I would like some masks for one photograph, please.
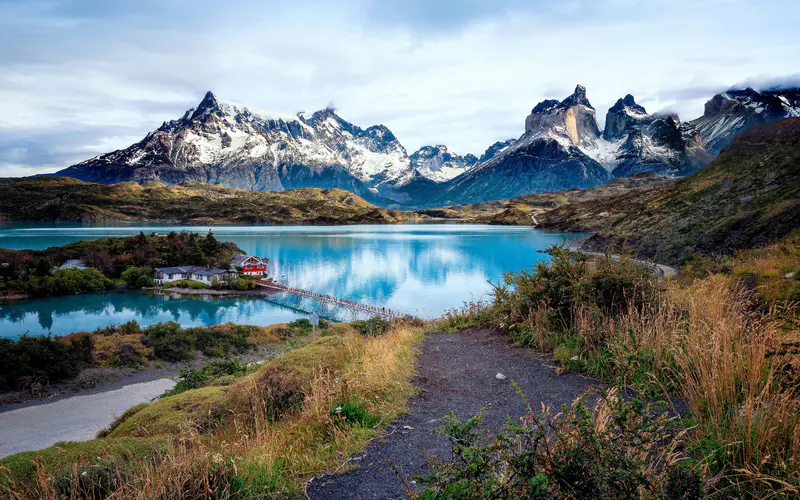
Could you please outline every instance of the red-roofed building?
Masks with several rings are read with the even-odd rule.
[[[267,264],[266,260],[255,256],[237,255],[232,258],[231,266],[232,268],[241,272],[246,275],[258,276],[262,276],[266,274],[266,268]]]

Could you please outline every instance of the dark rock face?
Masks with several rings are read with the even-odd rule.
[[[578,84],[573,94],[561,101],[547,100],[543,101],[533,108],[532,112],[526,119],[525,135],[548,136],[567,140],[576,146],[593,142],[601,135],[596,119],[594,109],[586,96],[586,89]]]
[[[491,145],[484,153],[479,159],[479,163],[482,163],[491,159],[503,150],[514,143],[516,139],[509,139],[504,141],[498,141]]]
[[[590,188],[609,181],[612,177],[601,165],[584,154],[577,148],[564,146],[555,139],[541,138],[522,139],[501,154],[471,171],[445,184],[445,194],[437,200],[440,204],[449,205],[510,198],[538,192],[559,190],[573,188]]]
[[[732,140],[735,135],[756,125],[767,123],[786,118],[800,116],[800,88],[764,91],[760,92],[748,88],[743,90],[733,90],[715,95],[706,103],[703,116],[692,121],[699,131],[702,142],[706,149],[715,156]]]
[[[649,116],[644,107],[637,104],[631,94],[627,94],[624,98],[620,99],[607,111],[605,129],[603,135],[606,140],[614,140],[622,138],[645,123],[649,121]]]

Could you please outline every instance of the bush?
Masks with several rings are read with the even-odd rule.
[[[105,336],[116,335],[123,335],[140,334],[142,331],[138,323],[134,319],[120,325],[110,325],[106,327],[99,328],[92,333]]]
[[[473,301],[465,304],[460,308],[454,308],[446,311],[442,317],[433,324],[432,330],[447,332],[453,332],[462,329],[483,326],[489,324],[494,320],[493,311],[489,303],[481,301]]]
[[[146,275],[142,275],[136,280],[135,288],[151,287],[155,285],[155,280],[151,277]]]
[[[173,362],[189,360],[195,358],[195,340],[187,330],[181,328],[179,324],[175,322],[167,322],[149,326],[144,329],[142,341],[145,345],[153,349],[154,357]]]
[[[258,286],[255,281],[251,280],[247,280],[242,278],[239,278],[234,282],[233,287],[237,290],[243,291],[250,290],[257,288]]]
[[[113,282],[104,276],[99,270],[92,268],[84,269],[62,269],[56,270],[53,276],[37,279],[32,279],[27,282],[27,291],[33,295],[39,296],[60,295],[65,295],[100,291],[113,288]]]
[[[180,280],[172,282],[165,284],[170,287],[181,288],[186,288],[195,290],[208,289],[212,288],[211,286],[195,280]]]
[[[291,330],[298,333],[310,333],[313,328],[311,324],[309,319],[305,318],[301,318],[287,324],[287,327]]]
[[[89,334],[71,338],[68,343],[60,339],[44,336],[34,337],[24,336],[17,340],[0,338],[0,365],[4,368],[0,372],[0,388],[8,390],[17,388],[26,389],[74,377],[84,368],[94,364],[93,339]]]
[[[651,302],[658,292],[658,280],[649,268],[626,258],[615,260],[605,257],[592,267],[587,256],[560,246],[552,246],[547,251],[551,258],[549,262],[539,262],[533,270],[504,273],[502,283],[495,286],[493,308],[498,321],[512,329],[523,325],[530,330],[535,328],[534,322],[546,322],[548,331],[567,331],[575,328],[579,318],[575,316],[581,308],[585,311],[594,308],[599,313],[612,317],[624,312],[631,306],[639,310]]]
[[[288,414],[301,408],[305,398],[304,392],[300,381],[294,373],[284,373],[275,366],[268,366],[259,373],[257,383],[259,394],[258,403],[260,407],[258,411],[264,413],[264,418],[271,421],[278,421]]]
[[[368,320],[358,320],[351,322],[351,326],[363,335],[377,336],[385,334],[389,330],[390,322],[378,316],[374,316]]]
[[[141,288],[147,286],[151,286],[155,283],[152,277],[153,270],[148,267],[129,267],[122,273],[120,277],[125,283],[128,288]]]
[[[201,351],[204,355],[212,357],[223,357],[235,352],[243,352],[249,348],[248,337],[255,331],[257,327],[240,325],[218,325],[210,327],[196,327],[185,329],[175,322],[169,322],[153,325],[144,329],[142,341],[145,345],[153,349],[154,357],[173,362],[195,359],[195,351]]]
[[[491,435],[481,428],[483,411],[462,423],[452,412],[444,418],[441,431],[450,441],[454,457],[449,461],[432,461],[431,466],[434,472],[421,480],[425,488],[417,498],[575,498],[620,499],[650,497],[661,497],[662,489],[669,483],[673,498],[691,498],[697,484],[686,470],[679,480],[666,481],[664,465],[669,471],[679,457],[675,450],[678,445],[676,423],[666,415],[637,401],[626,403],[613,390],[601,393],[593,411],[587,407],[585,395],[557,414],[546,408],[539,416],[532,412],[522,418],[520,424],[509,422],[501,434]]]
[[[249,372],[249,365],[241,362],[238,358],[232,358],[230,359],[212,361],[207,365],[199,369],[194,369],[186,368],[181,370],[175,387],[160,396],[161,398],[178,394],[189,390],[206,386],[223,377],[231,376],[236,377],[240,377]]]

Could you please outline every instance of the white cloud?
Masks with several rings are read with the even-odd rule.
[[[325,107],[332,100],[343,117],[361,126],[385,123],[410,151],[425,144],[444,143],[457,152],[479,154],[495,140],[519,136],[529,110],[543,98],[565,98],[578,82],[585,85],[601,122],[609,105],[628,92],[651,111],[674,109],[685,119],[701,115],[703,103],[713,93],[745,80],[774,81],[800,67],[800,45],[794,32],[800,23],[800,5],[790,0],[753,3],[733,0],[656,2],[637,0],[502,2],[417,0],[400,4],[363,0],[356,2],[212,2],[187,0],[120,2],[9,0],[0,5],[0,45],[13,48],[0,54],[0,175],[19,175],[29,167],[51,169],[109,149],[124,147],[198,103],[206,89],[254,108],[291,112]]]

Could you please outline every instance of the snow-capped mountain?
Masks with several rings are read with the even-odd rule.
[[[342,188],[374,200],[382,185],[409,173],[410,164],[406,151],[389,129],[382,125],[362,129],[340,118],[332,108],[311,113],[301,113],[294,117],[273,117],[256,114],[245,107],[220,101],[209,91],[198,107],[188,110],[180,119],[167,122],[139,142],[125,149],[98,156],[56,173],[88,181],[105,183],[158,181],[170,184],[195,181],[254,190],[280,190],[303,187]]]
[[[253,190],[280,190],[305,187],[334,188],[346,189],[377,203],[408,202],[416,195],[432,192],[437,184],[457,176],[475,166],[479,161],[473,154],[463,156],[450,152],[444,145],[424,147],[410,156],[387,126],[379,125],[363,129],[343,119],[332,108],[285,118],[260,115],[243,106],[219,100],[213,93],[208,92],[198,107],[188,110],[180,119],[167,122],[139,142],[125,149],[98,156],[56,173],[87,181],[105,183],[158,181],[170,184],[195,181]]]
[[[781,90],[772,90],[759,92],[750,88],[742,90],[732,90],[716,95],[706,102],[703,116],[692,121],[699,131],[700,137],[706,149],[715,156],[720,152],[722,148],[731,142],[733,136],[753,126],[774,121],[785,118],[800,116],[800,88],[793,88]]]
[[[714,158],[703,148],[697,129],[690,123],[682,123],[675,114],[661,114],[651,115],[629,94],[619,100],[607,111],[605,129],[598,143],[605,152],[603,160],[607,166],[613,167],[612,173],[616,177],[624,177],[643,172],[654,172],[675,175],[686,175],[706,164]]]
[[[442,145],[435,146],[424,146],[414,153],[409,157],[412,167],[416,169],[423,176],[436,182],[444,182],[464,173],[479,163],[478,158],[471,154],[463,156],[450,152],[446,146]]]
[[[596,150],[596,143],[601,134],[597,125],[594,110],[586,97],[585,88],[579,85],[573,94],[562,101],[546,100],[538,104],[527,118],[525,124],[525,133],[516,141],[507,145],[495,145],[484,156],[488,158],[478,166],[442,185],[443,191],[435,202],[442,204],[456,204],[509,198],[537,192],[575,188],[590,188],[608,181],[613,177],[597,160],[586,154],[585,150]]]
[[[682,122],[673,114],[649,114],[630,94],[618,100],[607,112],[604,130],[600,130],[585,88],[578,85],[572,95],[560,101],[548,98],[535,106],[526,120],[522,137],[494,143],[480,156],[455,154],[442,145],[426,146],[410,155],[389,129],[381,124],[363,129],[341,118],[332,108],[290,116],[265,116],[238,104],[222,102],[209,91],[200,104],[176,120],[169,121],[128,148],[101,155],[53,174],[102,183],[158,181],[171,184],[195,181],[253,190],[281,190],[306,187],[346,189],[380,205],[433,206],[508,198],[542,191],[593,187],[614,178],[648,171],[685,176],[713,159],[735,134],[751,126],[800,114],[800,89],[764,91],[734,90],[716,95],[706,103],[704,116],[690,122]]]

